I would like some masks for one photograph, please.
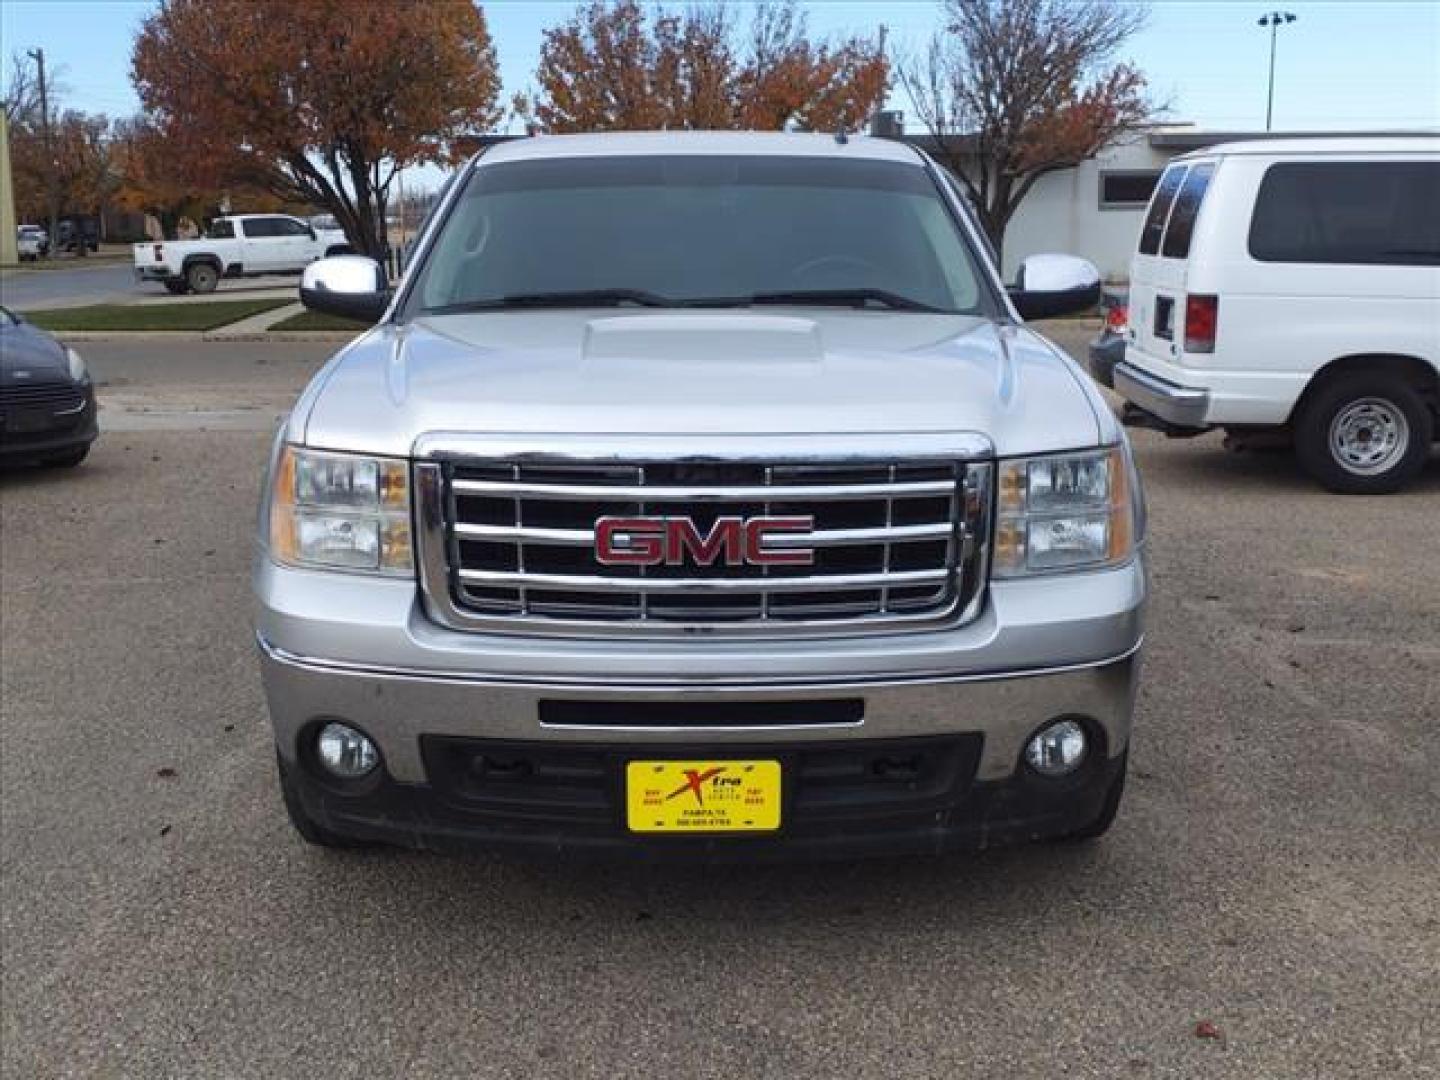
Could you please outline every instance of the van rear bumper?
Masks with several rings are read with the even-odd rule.
[[[1115,364],[1113,375],[1113,386],[1119,394],[1145,411],[1171,424],[1183,427],[1204,428],[1210,407],[1210,395],[1207,390],[1175,384],[1124,362]]]
[[[1215,426],[1278,426],[1288,423],[1296,404],[1312,378],[1314,372],[1267,366],[1238,368],[1223,366],[1227,358],[1218,354],[1197,357],[1192,365],[1158,356],[1129,344],[1115,372],[1115,390],[1135,405],[1174,426],[1198,430]]]

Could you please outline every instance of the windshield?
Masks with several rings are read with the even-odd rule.
[[[979,267],[929,174],[917,164],[825,158],[698,155],[571,158],[478,166],[438,234],[408,301],[413,314],[518,306],[822,304],[975,313],[990,304]]]

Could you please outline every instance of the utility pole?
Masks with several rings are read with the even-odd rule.
[[[1280,25],[1296,22],[1297,16],[1288,12],[1274,11],[1258,19],[1256,24],[1269,28],[1271,33],[1266,122],[1266,131],[1270,132],[1272,128],[1273,103],[1277,32]]]
[[[48,86],[43,49],[31,50],[27,53],[37,64],[38,91],[40,99],[40,121],[46,165],[46,179],[49,243],[49,257],[53,258],[58,253],[59,231],[59,203],[56,173],[57,165],[55,156],[48,98]]]
[[[885,111],[888,94],[882,93],[881,98],[869,120],[869,128],[872,135],[879,134],[884,121]],[[881,60],[888,63],[887,47],[889,31],[887,25],[883,23],[878,26],[878,50]]]

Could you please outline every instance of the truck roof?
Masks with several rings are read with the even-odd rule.
[[[1440,153],[1440,134],[1404,136],[1388,135],[1367,135],[1359,133],[1353,135],[1330,137],[1261,139],[1222,143],[1181,155],[1174,160],[1242,155],[1258,156],[1393,153]]]
[[[895,140],[854,135],[841,140],[831,133],[706,131],[688,132],[645,131],[595,134],[543,135],[499,142],[484,153],[482,164],[573,157],[660,155],[719,155],[840,157],[852,159],[891,161],[919,166],[922,157],[911,146]]]

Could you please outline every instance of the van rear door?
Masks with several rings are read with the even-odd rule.
[[[1177,162],[1166,168],[1151,199],[1132,266],[1130,292],[1130,343],[1146,354],[1175,362],[1183,351],[1187,272],[1191,241],[1198,215],[1216,166],[1214,159]]]

